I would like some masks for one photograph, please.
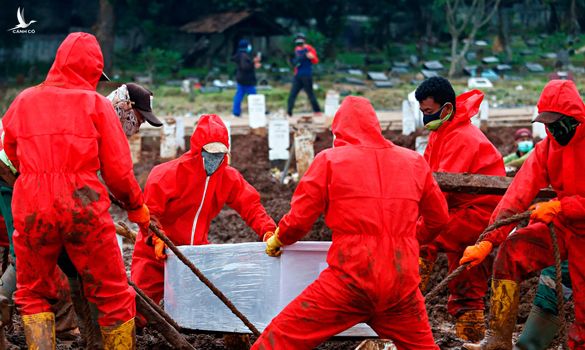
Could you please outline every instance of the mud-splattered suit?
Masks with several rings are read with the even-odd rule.
[[[422,295],[419,289],[418,257],[419,241],[429,242],[443,229],[448,220],[447,205],[427,163],[417,153],[397,146],[384,138],[375,111],[367,99],[347,96],[336,115],[332,127],[335,138],[334,147],[319,153],[299,183],[292,199],[290,211],[280,221],[278,234],[281,242],[286,245],[294,243],[307,233],[316,219],[324,213],[327,226],[333,231],[332,244],[327,257],[328,266],[315,281],[295,299],[274,319],[254,345],[252,349],[312,349],[330,337],[361,322],[367,322],[381,337],[392,339],[399,349],[437,349],[431,333]],[[420,214],[425,218],[425,237],[416,237],[416,223]]]
[[[96,174],[99,170],[110,191],[130,209],[142,207],[143,202],[142,193],[134,177],[128,144],[111,103],[95,91],[103,68],[103,60],[100,48],[94,36],[84,33],[75,33],[68,36],[57,51],[56,59],[44,82],[19,94],[3,118],[5,152],[21,174],[15,183],[13,205],[15,233],[14,243],[17,260],[17,290],[14,297],[22,315],[30,315],[53,311],[51,307],[61,293],[54,279],[59,253],[65,249],[83,280],[86,297],[98,306],[100,326],[118,325],[132,319],[135,314],[134,291],[130,289],[116,239],[114,225],[108,211],[110,204],[106,188]]]

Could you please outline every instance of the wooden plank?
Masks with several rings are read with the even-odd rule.
[[[503,195],[512,182],[513,178],[509,177],[492,176],[472,174],[461,174],[437,172],[433,174],[442,191],[449,192],[476,194],[486,194]],[[556,193],[550,188],[540,189],[540,191],[536,198],[556,198]]]

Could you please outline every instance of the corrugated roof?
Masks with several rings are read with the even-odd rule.
[[[279,24],[271,17],[262,12],[253,10],[247,10],[243,11],[236,11],[226,12],[209,15],[183,25],[180,29],[188,33],[209,35],[210,34],[220,34],[233,27],[242,24],[240,28],[241,34],[250,35],[265,35],[269,36],[276,35],[285,35],[289,34],[288,30],[283,27]]]
[[[228,12],[213,14],[198,20],[190,22],[182,26],[181,30],[189,33],[198,34],[207,34],[222,33],[227,29],[251,16],[254,13],[250,11],[240,11],[238,12]]]

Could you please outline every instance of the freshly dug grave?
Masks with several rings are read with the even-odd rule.
[[[267,158],[268,150],[266,137],[248,135],[232,137],[232,165],[240,171],[246,179],[260,192],[263,204],[269,213],[277,222],[290,208],[290,200],[297,184],[291,183],[282,186],[270,173],[271,165]],[[209,238],[212,243],[230,243],[252,241],[257,241],[258,237],[243,221],[233,209],[226,207],[211,223]],[[441,349],[458,349],[462,343],[454,336],[453,319],[446,311],[447,291],[445,290],[438,296],[429,302],[429,317],[435,338]],[[487,135],[503,155],[513,151],[514,146],[513,135],[515,128],[492,128]],[[516,330],[520,331],[527,317],[535,291],[536,277],[522,284],[520,313]],[[156,332],[146,329],[137,339],[139,349],[152,350],[172,348]],[[225,349],[221,335],[197,335],[189,334],[188,338],[197,349],[216,350]],[[136,176],[143,185],[152,166],[160,162],[153,150],[145,146],[141,164],[135,167]],[[317,221],[309,234],[303,240],[331,240],[331,233],[321,216]],[[384,135],[398,145],[414,149],[415,139],[419,134],[404,136],[392,131],[386,131]],[[447,264],[444,256],[440,256],[430,283],[430,288],[444,279],[447,274]],[[354,349],[360,341],[349,341],[331,340],[322,345],[317,349]],[[317,135],[315,142],[315,152],[331,147],[332,138],[330,133],[322,133]],[[8,336],[8,340],[20,348],[24,347],[24,338],[18,316],[15,331]],[[82,344],[78,341],[68,345],[60,344],[59,349],[83,349]],[[129,265],[133,248],[127,244],[124,254],[125,262]],[[114,220],[125,219],[124,213],[117,209],[112,209]]]

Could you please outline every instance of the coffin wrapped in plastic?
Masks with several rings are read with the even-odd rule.
[[[211,282],[215,284],[261,332],[280,311],[318,277],[319,273],[327,267],[326,256],[331,242],[299,242],[285,248],[280,258],[269,257],[265,253],[265,243],[250,243],[228,244],[178,247],[182,253],[198,267]],[[164,306],[166,310],[177,322],[181,327],[193,330],[248,333],[249,329],[170,251],[165,266]],[[340,336],[372,336],[376,334],[365,324],[360,324],[340,334]]]

